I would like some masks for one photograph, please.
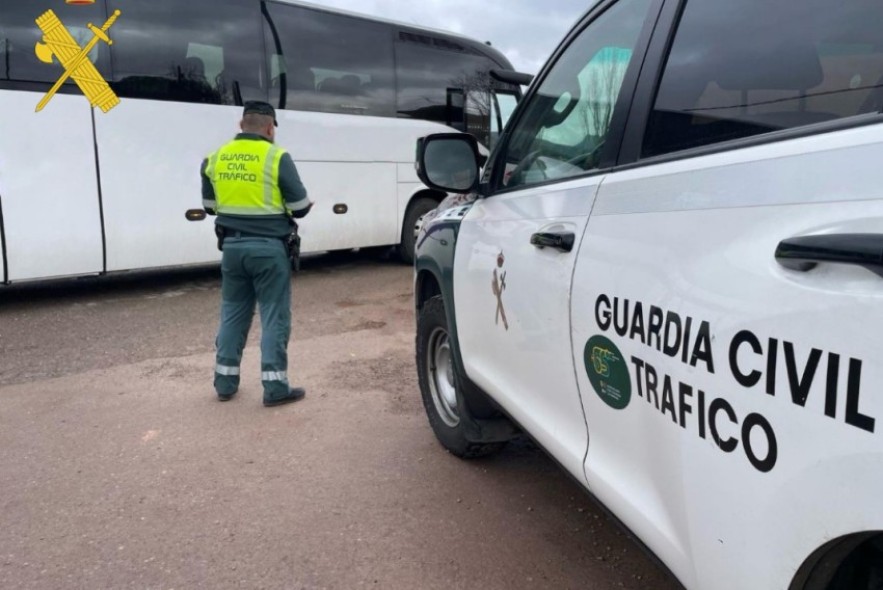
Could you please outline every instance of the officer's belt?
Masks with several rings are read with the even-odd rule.
[[[223,232],[225,238],[254,238],[277,239],[284,240],[285,238],[278,236],[273,236],[258,234],[225,228],[224,228]]]

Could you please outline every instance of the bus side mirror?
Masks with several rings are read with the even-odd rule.
[[[420,180],[429,187],[446,192],[463,194],[471,192],[477,187],[482,160],[487,160],[479,153],[478,142],[474,136],[466,134],[434,134],[418,139],[417,147],[416,169]]]
[[[505,69],[491,69],[489,72],[490,76],[495,80],[508,84],[524,86],[529,86],[535,77],[532,75]]]

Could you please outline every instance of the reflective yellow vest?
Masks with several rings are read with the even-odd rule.
[[[235,139],[209,156],[206,174],[214,188],[217,205],[216,213],[246,216],[280,215],[286,213],[282,195],[278,185],[280,160],[286,151],[267,141],[247,139]]]

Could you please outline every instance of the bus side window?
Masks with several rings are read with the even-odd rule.
[[[34,21],[50,7],[28,0],[2,0],[2,22],[0,22],[0,81],[50,83],[54,83],[65,71],[57,61],[50,65],[40,61],[35,54],[35,45],[42,41],[43,33]],[[52,5],[52,9],[80,46],[84,46],[93,36],[87,26],[89,22],[103,23],[105,19],[103,2],[90,6],[80,6]],[[109,52],[107,44],[100,43],[89,53],[89,57],[101,74],[106,76],[108,72]],[[66,84],[75,84],[74,80],[68,79]]]
[[[8,80],[10,75],[11,48],[12,44],[8,34],[0,27],[0,80]]]
[[[394,116],[394,90],[395,86],[391,27],[384,24],[297,6],[267,3],[264,13],[264,32],[266,44],[270,51],[271,99],[277,107],[318,112],[383,116]]]
[[[132,2],[128,0],[107,0],[109,12],[119,8],[123,14],[112,30],[114,61],[112,87],[122,97],[214,104],[236,104],[244,100],[266,100],[264,61],[256,5],[232,0],[189,0],[186,4],[176,0],[152,0],[148,2]]]

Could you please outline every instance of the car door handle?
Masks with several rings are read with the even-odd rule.
[[[568,252],[572,251],[575,241],[575,234],[572,232],[539,232],[533,234],[530,239],[531,244],[541,249],[547,247],[553,248],[563,252]]]
[[[775,254],[776,260],[784,267],[792,270],[803,271],[811,270],[819,263],[841,263],[861,266],[883,277],[883,234],[831,234],[795,237],[783,240],[778,244]]]

